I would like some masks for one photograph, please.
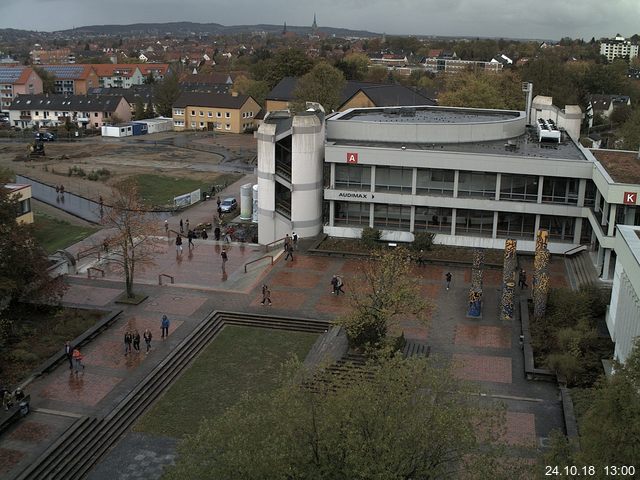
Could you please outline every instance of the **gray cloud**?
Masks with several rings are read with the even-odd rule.
[[[236,0],[232,2],[217,0],[113,0],[107,2],[97,0],[0,0],[0,27],[9,27],[49,31],[93,24],[184,21],[213,22],[229,25],[268,23],[273,24],[310,25],[315,11],[320,25],[367,30],[392,34],[455,35],[558,39],[564,36],[588,38],[614,35],[618,32],[628,36],[639,32],[640,4],[637,0],[537,0],[405,0],[318,0],[314,3],[285,0]]]

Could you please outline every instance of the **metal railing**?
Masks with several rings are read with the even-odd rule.
[[[162,285],[162,277],[166,277],[169,278],[171,284],[174,284],[174,277],[170,275],[166,274],[162,273],[164,274],[159,274],[158,279],[159,285]]]
[[[94,246],[87,249],[82,250],[77,253],[76,257],[78,261],[82,258],[90,256],[94,254],[97,254],[97,259],[100,260],[100,249],[103,247],[98,247]]]
[[[88,278],[92,278],[91,275],[91,271],[95,270],[96,272],[100,272],[101,276],[104,277],[105,275],[105,274],[104,270],[96,267],[89,267],[87,270],[87,276]]]
[[[244,265],[244,273],[247,273],[247,266],[251,264],[255,263],[266,258],[270,258],[271,264],[272,266],[274,262],[274,258],[273,255],[266,255],[259,258],[249,262]]]
[[[271,251],[270,250],[271,248],[281,242],[283,242],[285,241],[285,237],[281,237],[283,238],[277,239],[269,243],[265,244],[265,252]]]
[[[562,256],[567,257],[580,252],[588,250],[586,245],[580,245],[576,247],[574,247],[564,252]]]

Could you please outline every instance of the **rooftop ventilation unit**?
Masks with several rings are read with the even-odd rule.
[[[561,133],[553,121],[551,120],[538,119],[537,124],[538,142],[552,142],[561,143]]]

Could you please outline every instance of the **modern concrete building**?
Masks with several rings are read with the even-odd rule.
[[[286,112],[274,112],[267,114],[256,135],[258,142],[258,165],[257,169],[259,197],[258,204],[258,234],[260,243],[267,244],[295,231],[301,237],[313,237],[322,231],[324,134],[324,112],[317,103],[312,110],[293,116]]]
[[[611,338],[615,343],[614,358],[622,362],[626,360],[633,348],[635,339],[640,336],[640,227],[618,225],[615,240],[615,250],[617,257],[613,282],[611,301],[607,313],[606,319]]]
[[[526,112],[442,107],[417,106],[398,108],[360,108],[334,114],[326,118],[326,140],[319,151],[292,147],[303,130],[296,129],[298,117],[285,114],[270,115],[258,132],[258,169],[260,189],[260,243],[267,243],[294,229],[302,237],[313,234],[317,228],[312,212],[322,211],[323,233],[339,237],[359,237],[365,226],[380,228],[384,241],[411,242],[415,233],[424,231],[436,234],[435,243],[503,249],[506,238],[517,238],[520,250],[534,251],[536,230],[543,228],[549,230],[549,248],[552,253],[560,253],[584,245],[603,280],[610,280],[615,262],[615,226],[619,224],[640,225],[640,209],[637,205],[640,188],[640,163],[637,152],[614,152],[585,149],[551,119],[538,118],[528,126]],[[312,227],[303,233],[293,212],[303,209]],[[307,173],[324,171],[323,177],[305,177],[301,180],[291,173],[305,168]],[[317,201],[316,189],[324,183],[323,206],[307,202]],[[299,206],[296,191],[314,191]]]

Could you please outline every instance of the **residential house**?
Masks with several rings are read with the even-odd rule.
[[[32,195],[31,186],[26,184],[4,184],[1,188],[7,190],[19,202],[16,214],[16,222],[21,223],[32,224],[34,221],[34,216],[31,207],[31,201]]]
[[[389,67],[405,67],[409,63],[406,55],[402,54],[394,54],[387,53],[383,54],[374,54],[369,56],[370,62],[373,64],[383,65]]]
[[[433,105],[437,103],[422,93],[403,85],[387,84],[379,84],[363,82],[347,81],[341,93],[341,104],[336,111],[343,111],[349,108],[403,106],[426,105]],[[295,101],[295,90],[297,79],[293,77],[284,77],[269,93],[266,98],[265,107],[266,112],[289,109],[291,104]]]
[[[134,85],[141,85],[144,81],[144,77],[136,64],[94,64],[93,67],[99,79],[99,87],[106,88],[122,88],[127,89]]]
[[[12,101],[17,95],[32,94],[38,94],[43,92],[43,84],[41,79],[38,75],[32,68],[23,66],[11,67],[0,66],[0,112],[8,112]]]
[[[498,54],[492,58],[491,63],[496,63],[500,64],[505,67],[513,64],[514,63],[512,59],[506,55],[501,53]]]
[[[174,127],[176,131],[188,130],[206,130],[221,131],[233,133],[241,133],[254,129],[256,125],[255,117],[260,110],[260,106],[251,96],[234,94],[230,95],[210,93],[185,92],[173,103],[173,113]]]
[[[39,67],[51,74],[55,77],[55,93],[59,94],[86,95],[89,89],[99,86],[99,79],[92,65],[42,65]]]
[[[69,48],[62,48],[58,49],[46,50],[40,49],[36,49],[30,52],[32,63],[37,65],[48,64],[74,64],[76,60],[75,55]]]
[[[168,73],[170,73],[169,65],[165,63],[149,63],[145,64],[138,64],[137,66],[145,79],[150,76],[148,75],[153,75],[154,80],[159,81],[163,80]]]
[[[9,110],[9,117],[11,125],[22,129],[37,127],[53,127],[63,125],[68,122],[74,123],[81,128],[96,129],[108,124],[131,120],[131,109],[129,104],[123,96],[55,95],[41,94],[39,95],[20,95],[13,100]]]
[[[227,94],[231,89],[234,82],[234,75],[215,72],[210,74],[184,74],[180,80],[180,86],[183,91],[216,93]]]
[[[622,106],[631,106],[631,97],[624,95],[591,95],[587,109],[587,114],[589,123],[589,127],[592,127],[594,118],[598,115],[604,119],[609,119],[614,110]]]
[[[110,88],[98,87],[89,90],[88,95],[107,96],[123,96],[129,104],[131,109],[132,119],[135,115],[136,104],[140,98],[141,99],[145,110],[147,112],[149,103],[153,105],[155,110],[153,85],[142,84],[144,85],[134,85],[129,88]]]
[[[432,73],[457,73],[471,70],[474,71],[486,71],[497,72],[503,69],[503,63],[466,60],[459,59],[454,51],[432,50],[429,53],[439,53],[434,57],[425,57],[421,59],[420,64],[424,66],[425,70]]]

